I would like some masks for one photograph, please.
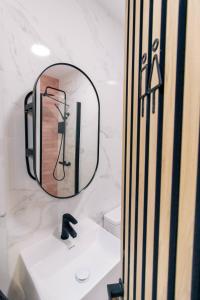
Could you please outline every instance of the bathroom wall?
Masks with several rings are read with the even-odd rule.
[[[6,0],[0,2],[0,32],[1,38],[0,61],[0,91],[1,97],[0,120],[0,210],[6,210],[7,215],[4,219],[5,226],[3,232],[7,226],[7,237],[5,237],[4,250],[7,246],[9,251],[4,251],[4,262],[8,261],[8,269],[5,273],[6,262],[3,271],[3,276],[13,277],[20,249],[30,243],[30,239],[37,239],[38,235],[45,234],[57,225],[62,213],[68,211],[77,217],[88,216],[102,224],[102,215],[120,203],[121,157],[122,98],[123,81],[124,5],[123,0],[109,0],[109,6],[106,0],[59,0],[27,0]],[[49,65],[58,62],[66,62],[76,65],[82,69],[90,76],[96,87],[100,97],[101,109],[100,164],[96,177],[88,189],[75,198],[64,200],[57,200],[44,193],[33,180],[29,178],[26,171],[24,153],[24,125],[23,104],[24,96],[32,89],[34,82],[43,69]],[[50,49],[51,53],[49,57],[40,57],[31,53],[31,45],[39,43],[45,45]],[[7,280],[3,287],[0,280],[0,289],[6,290]],[[2,272],[2,266],[0,266],[0,277]]]

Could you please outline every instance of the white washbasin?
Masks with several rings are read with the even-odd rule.
[[[25,270],[22,284],[27,300],[78,300],[82,299],[87,300],[107,300],[106,284],[110,283],[119,279],[120,275],[120,240],[106,231],[101,227],[89,219],[84,219],[74,227],[78,234],[77,238],[65,241],[60,240],[57,236],[53,234],[25,249],[21,253],[22,264]],[[77,280],[77,272],[84,270],[89,273],[88,279],[81,282]]]

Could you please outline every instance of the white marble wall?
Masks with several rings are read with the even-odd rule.
[[[0,212],[6,210],[7,214],[4,220],[4,225],[0,225],[3,231],[7,228],[7,236],[4,241],[4,262],[8,253],[9,276],[12,277],[18,257],[19,249],[28,243],[30,236],[34,237],[40,232],[55,227],[62,213],[67,211],[78,217],[80,214],[89,216],[101,223],[103,214],[120,203],[121,157],[121,147],[123,66],[124,0],[109,0],[109,6],[106,0],[25,0],[5,0],[0,2],[0,34],[1,38],[0,59],[0,93],[1,97],[0,124]],[[23,106],[24,95],[32,89],[35,79],[46,66],[58,62],[67,62],[77,65],[87,73],[94,83],[99,94],[101,106],[101,128],[100,161],[98,172],[93,182],[85,191],[75,198],[64,200],[58,200],[51,198],[40,189],[35,182],[30,179],[26,172],[24,154],[24,129]],[[29,48],[37,42],[47,46],[51,51],[51,55],[47,57],[39,57],[32,54]],[[6,277],[6,262],[1,270]],[[6,283],[3,287],[0,281],[0,288],[6,290]]]

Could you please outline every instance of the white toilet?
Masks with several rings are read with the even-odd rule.
[[[107,231],[111,233],[117,237],[120,238],[121,230],[121,206],[118,207],[112,210],[104,215],[104,227]]]

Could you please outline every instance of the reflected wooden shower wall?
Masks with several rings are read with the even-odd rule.
[[[59,141],[58,132],[58,123],[59,117],[58,112],[55,108],[55,102],[47,97],[43,97],[41,105],[42,121],[42,141],[41,166],[41,172],[42,176],[41,181],[42,186],[52,195],[58,195],[58,186],[57,181],[53,177],[53,172],[57,158],[58,154]],[[46,75],[42,75],[40,82],[40,93],[44,93],[47,86],[50,86],[59,89],[59,79]]]
[[[175,299],[179,300],[200,299],[200,158],[200,61],[200,0],[195,0],[126,0],[126,30],[127,40],[126,47],[124,107],[123,192],[123,280],[125,284],[125,295],[124,299],[129,300],[156,300]]]

